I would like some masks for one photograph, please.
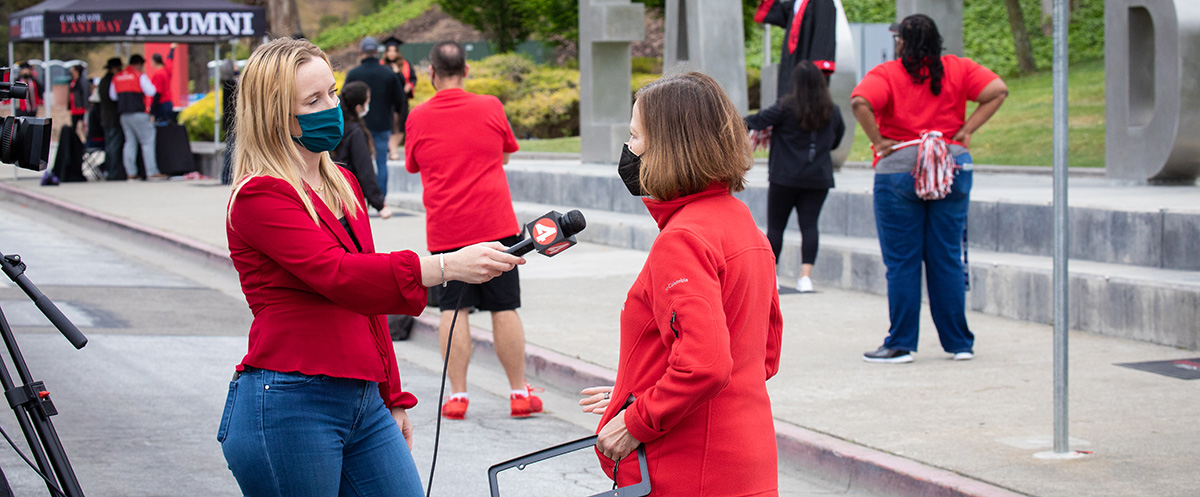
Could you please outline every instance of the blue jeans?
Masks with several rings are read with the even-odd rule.
[[[377,169],[377,179],[379,187],[383,195],[387,196],[388,174],[388,168],[387,163],[389,150],[388,145],[391,134],[391,130],[378,132],[376,131],[371,131],[372,139],[374,143],[375,154],[375,158]]]
[[[229,467],[246,497],[271,496],[380,496],[399,497],[424,496],[420,478],[401,431],[383,403],[376,382],[260,370],[249,370],[232,382],[217,436]]]
[[[968,328],[965,316],[965,283],[962,259],[963,233],[966,225],[973,174],[972,170],[960,170],[957,174],[950,194],[937,201],[922,201],[915,193],[913,176],[908,173],[876,174],[874,185],[874,211],[882,255],[886,268],[890,322],[889,335],[883,345],[890,349],[917,351],[921,302],[921,270],[924,265],[931,314],[944,350],[951,353],[972,351],[974,336]],[[960,164],[971,164],[970,154],[961,154],[954,159]]]

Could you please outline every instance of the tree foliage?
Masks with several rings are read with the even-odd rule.
[[[482,2],[475,0],[439,0],[439,4],[445,12],[461,22],[471,26],[483,33],[488,39],[496,44],[499,53],[513,52],[517,45],[527,39],[531,33],[527,19],[526,0],[493,0]]]
[[[482,32],[498,45],[500,52],[510,51],[527,37],[532,36],[538,39],[563,45],[577,44],[579,35],[579,0],[501,0],[486,2],[467,0],[439,0],[443,10],[463,23],[471,25]],[[746,32],[754,28],[753,16],[760,0],[741,0]],[[648,11],[656,11],[661,17],[664,13],[665,0],[646,0],[642,2]]]
[[[1015,52],[1007,10],[1003,2],[988,2],[970,1],[964,3],[964,51],[966,56],[1004,76],[1016,75],[1020,72]],[[1104,58],[1104,0],[1075,0],[1075,6],[1068,32],[1069,40],[1069,58],[1072,63]],[[1038,67],[1046,68],[1052,65],[1053,39],[1042,32],[1040,16],[1026,15],[1024,19],[1033,49],[1034,61]],[[1023,12],[1040,12],[1040,0],[1020,0]]]
[[[578,43],[579,33],[578,0],[523,0],[522,9],[524,16],[524,21],[531,33],[539,39],[563,45]]]
[[[1014,45],[1015,53],[1020,73],[1027,74],[1035,72],[1037,67],[1033,57],[1032,45],[1023,12],[1019,0],[1005,0]]]
[[[895,22],[896,15],[895,0],[843,0],[843,7],[849,23],[890,23]]]
[[[1008,76],[1021,73],[1014,44],[1013,27],[1009,20],[1009,11],[1004,1],[966,0],[963,5],[963,30],[965,55],[1002,75]],[[1069,33],[1070,59],[1074,62],[1098,59],[1104,57],[1104,0],[1072,0],[1073,9]],[[1040,0],[1019,0],[1020,9],[1025,13],[1023,20],[1032,50],[1034,66],[1045,68],[1052,65],[1052,39],[1042,31],[1040,16],[1028,13],[1041,12]],[[842,0],[849,23],[890,23],[896,21],[895,0]]]

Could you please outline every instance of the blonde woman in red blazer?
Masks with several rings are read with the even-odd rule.
[[[402,388],[393,347],[382,313],[417,315],[427,303],[426,287],[454,280],[480,284],[525,261],[505,253],[499,243],[474,245],[443,256],[419,257],[411,251],[375,253],[362,193],[353,175],[332,162],[328,153],[341,139],[343,124],[333,76],[326,54],[307,41],[283,38],[261,46],[251,55],[240,82],[233,194],[229,202],[227,230],[230,252],[254,319],[249,334],[249,348],[232,381],[217,436],[231,470],[246,496],[330,496],[349,493],[391,496],[424,495],[411,454],[412,426],[406,413],[418,400]]]
[[[731,194],[744,188],[744,176],[752,162],[747,129],[735,107],[712,78],[695,72],[660,79],[638,91],[630,125],[631,136],[617,170],[632,194],[649,196],[644,202],[661,230],[621,310],[619,363],[615,386],[585,389],[584,410],[602,414],[597,445],[602,468],[623,487],[639,482],[637,457],[626,457],[644,443],[653,496],[687,497],[778,496],[777,453],[772,412],[765,382],[778,371],[782,326],[775,280],[775,260],[768,240],[756,226],[747,206]]]

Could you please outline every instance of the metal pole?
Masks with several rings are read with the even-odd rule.
[[[17,65],[14,58],[14,46],[12,41],[10,40],[8,44],[8,52],[9,82],[12,83],[16,81],[17,72],[16,69]],[[15,99],[10,99],[10,115],[15,116],[17,103]],[[19,168],[15,164],[13,167],[13,179],[17,181]]]
[[[1069,239],[1068,234],[1068,62],[1068,0],[1055,0],[1053,19],[1053,196],[1054,214],[1053,274],[1054,330],[1053,348],[1054,358],[1054,454],[1065,454],[1069,452],[1068,422],[1068,336],[1069,325],[1068,272]]]
[[[220,104],[223,104],[220,100],[220,55],[219,51],[220,41],[214,41],[214,61],[212,90],[214,95],[214,153],[217,153],[217,144],[220,143],[221,113]]]
[[[764,32],[763,37],[763,58],[762,67],[765,67],[771,64],[771,54],[772,50],[771,39],[771,29],[770,25],[764,23],[763,28]]]
[[[43,98],[46,109],[46,117],[51,117],[51,110],[53,103],[53,95],[51,89],[52,85],[52,81],[50,77],[50,43],[48,39],[43,39],[44,48],[43,69]]]

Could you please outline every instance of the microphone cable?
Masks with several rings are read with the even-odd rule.
[[[425,493],[426,497],[430,497],[433,482],[437,459],[440,436],[441,421],[442,417],[440,411],[443,401],[447,376],[448,363],[452,346],[453,333],[462,301],[467,289],[467,285],[464,281],[463,291],[460,294],[455,306],[455,308],[447,338],[447,343],[444,358],[437,407],[435,438],[430,472]]]

